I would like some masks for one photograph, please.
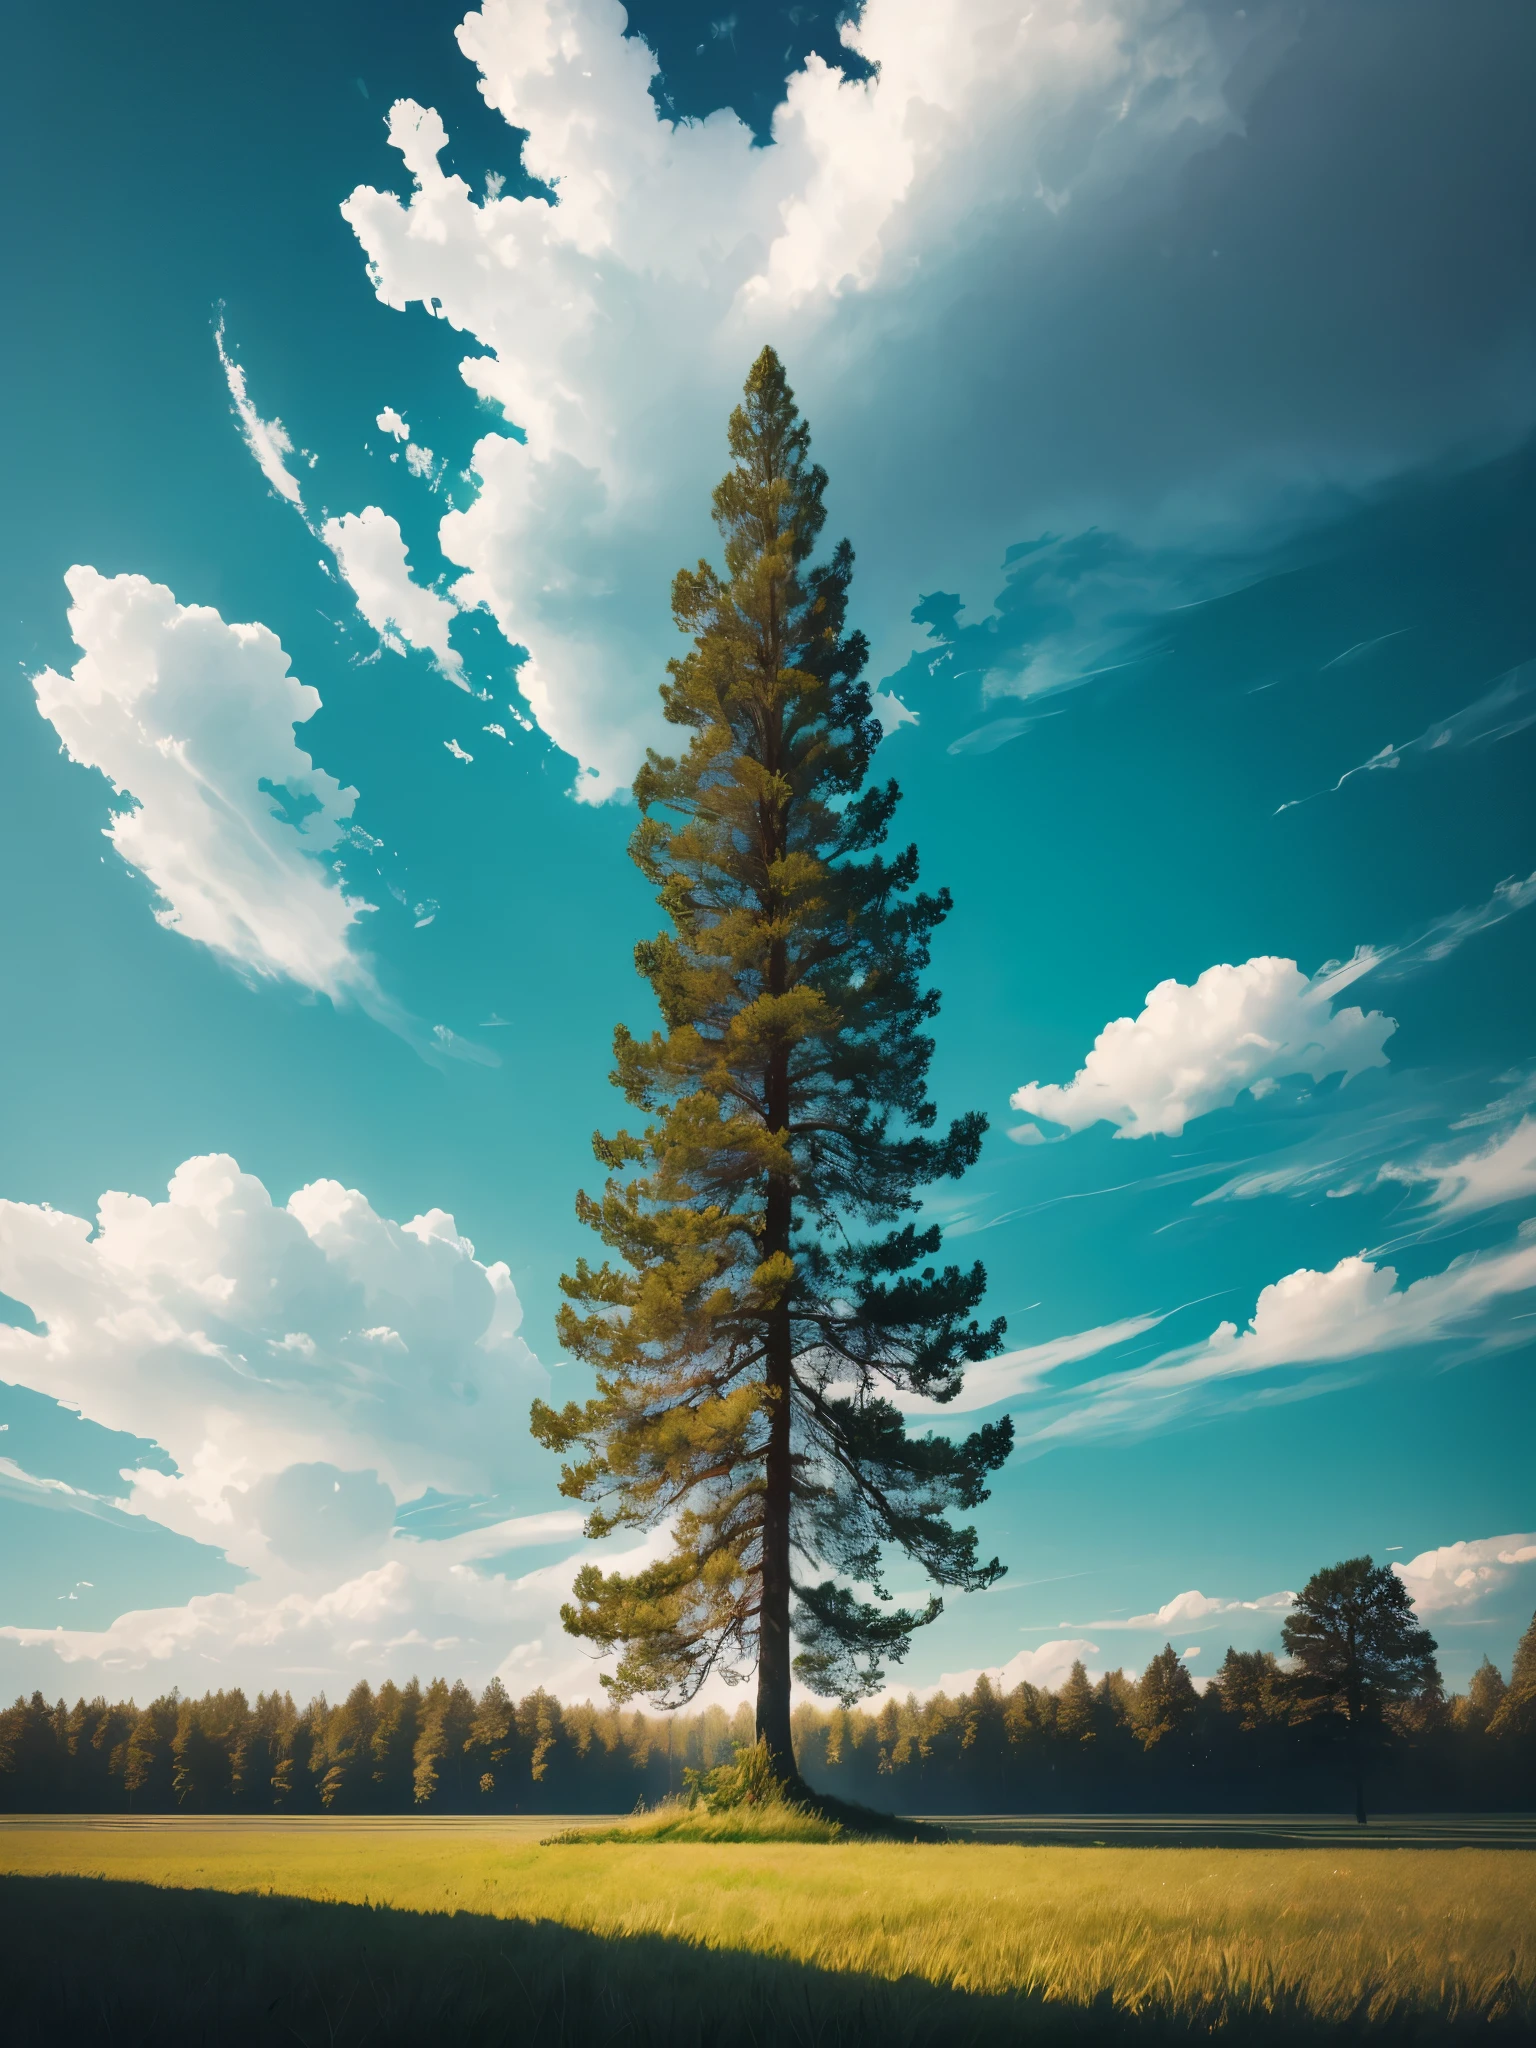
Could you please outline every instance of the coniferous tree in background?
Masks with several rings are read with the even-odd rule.
[[[102,1700],[49,1703],[37,1694],[0,1709],[0,1812],[323,1812],[338,1757],[370,1762],[343,1789],[351,1812],[616,1813],[675,1793],[685,1770],[713,1772],[751,1738],[752,1710],[710,1707],[684,1719],[560,1702],[540,1689],[514,1703],[494,1679],[477,1700],[464,1685],[438,1680],[358,1688],[335,1706],[319,1697],[300,1710],[288,1694],[262,1694],[251,1707],[239,1691],[165,1697],[144,1708]],[[886,1699],[876,1713],[799,1703],[792,1730],[804,1777],[822,1797],[920,1812],[1318,1811],[1338,1773],[1334,1715],[1304,1710],[1267,1653],[1231,1653],[1182,1730],[1145,1741],[1179,1683],[1166,1649],[1138,1678],[1113,1670],[1093,1685],[1079,1664],[1056,1693],[1023,1681],[1004,1695],[983,1675],[967,1693]],[[1462,1695],[1444,1704],[1433,1690],[1396,1708],[1378,1764],[1382,1803],[1402,1812],[1536,1809],[1536,1720],[1497,1721],[1510,1692],[1494,1665],[1485,1662]],[[1516,1659],[1528,1677],[1536,1645],[1533,1629]],[[373,1735],[360,1751],[356,1733],[367,1724]]]
[[[1071,1666],[1068,1677],[1057,1696],[1055,1724],[1062,1737],[1071,1742],[1090,1743],[1096,1738],[1095,1693],[1082,1660],[1075,1660]]]
[[[1435,1639],[1420,1626],[1403,1579],[1365,1555],[1319,1571],[1307,1582],[1282,1627],[1282,1646],[1297,1666],[1290,1687],[1303,1711],[1332,1711],[1344,1719],[1359,1824],[1365,1824],[1364,1772],[1367,1751],[1391,1707],[1441,1691]]]
[[[1496,1736],[1529,1740],[1536,1736],[1536,1616],[1534,1614],[1515,1651],[1509,1684],[1488,1724],[1489,1732]]]
[[[661,1008],[662,1029],[641,1040],[618,1028],[615,1079],[647,1124],[594,1145],[610,1176],[601,1199],[579,1198],[579,1212],[621,1259],[566,1277],[561,1342],[597,1370],[597,1397],[559,1410],[535,1404],[534,1435],[569,1461],[561,1490],[590,1505],[589,1534],[673,1523],[672,1554],[633,1575],[582,1568],[565,1626],[606,1649],[622,1649],[613,1694],[686,1702],[712,1671],[758,1669],[757,1728],[780,1778],[792,1779],[791,1629],[804,1647],[793,1668],[810,1689],[853,1701],[942,1609],[892,1609],[881,1579],[886,1549],[912,1557],[938,1585],[978,1590],[1003,1572],[948,1515],[977,1505],[1012,1444],[1007,1419],[961,1439],[907,1435],[892,1392],[952,1399],[967,1364],[996,1352],[1003,1325],[978,1323],[984,1269],[935,1268],[941,1232],[912,1225],[916,1188],[975,1162],[986,1120],[967,1114],[937,1137],[926,1083],[937,994],[923,986],[931,935],[950,907],[947,894],[917,894],[917,852],[882,853],[898,789],[864,784],[879,733],[862,676],[866,643],[844,625],[853,554],[845,541],[813,568],[826,484],[776,354],[763,350],[728,429],[733,465],[713,496],[726,573],[703,564],[676,577],[673,614],[694,643],[662,687],[666,717],[690,736],[679,759],[650,756],[634,787],[642,817],[631,846],[672,927],[635,953]]]
[[[1459,1703],[1456,1717],[1459,1725],[1483,1732],[1497,1715],[1508,1690],[1502,1674],[1485,1654],[1469,1683],[1466,1695]]]
[[[1239,1728],[1251,1733],[1280,1717],[1283,1680],[1278,1661],[1271,1652],[1264,1650],[1241,1652],[1230,1646],[1214,1679],[1212,1689],[1224,1712],[1234,1717]]]
[[[1141,1681],[1136,1702],[1135,1723],[1137,1737],[1146,1749],[1186,1733],[1194,1722],[1198,1697],[1186,1666],[1170,1644],[1165,1643],[1164,1649],[1151,1660]]]

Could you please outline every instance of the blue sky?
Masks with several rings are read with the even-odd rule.
[[[1404,1565],[1453,1683],[1509,1649],[1536,1602],[1531,1373],[1536,1314],[1536,833],[1528,791],[1536,745],[1536,145],[1522,112],[1536,28],[1494,1],[1295,10],[1119,0],[873,0],[844,32],[831,12],[611,6],[598,0],[507,0],[467,19],[454,7],[86,8],[67,50],[43,14],[21,25],[9,218],[0,835],[7,878],[0,1137],[0,1684],[145,1694],[173,1683],[311,1686],[432,1668],[585,1694],[596,1674],[555,1618],[583,1541],[523,1423],[532,1393],[580,1388],[551,1328],[593,1128],[611,1124],[610,1031],[648,1015],[630,952],[656,915],[626,857],[628,777],[658,726],[671,570],[703,551],[731,396],[764,339],[785,355],[849,537],[905,824],[957,906],[937,945],[939,1104],[992,1119],[981,1164],[932,1204],[955,1252],[985,1257],[1010,1351],[976,1376],[964,1418],[1013,1413],[1021,1445],[980,1519],[1010,1576],[923,1634],[902,1677],[1142,1663],[1170,1635],[1199,1674],[1233,1641],[1275,1644],[1286,1595],[1319,1565],[1364,1549]]]

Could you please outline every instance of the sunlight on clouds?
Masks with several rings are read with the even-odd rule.
[[[339,1003],[350,1000],[423,1057],[498,1066],[500,1057],[440,1025],[428,1028],[379,987],[372,965],[354,946],[356,920],[375,906],[346,892],[330,859],[347,834],[357,790],[340,786],[295,745],[294,732],[321,708],[319,692],[291,676],[287,654],[265,625],[226,623],[212,607],[179,604],[170,590],[133,574],[107,578],[88,566],[67,571],[70,630],[83,655],[67,677],[47,668],[33,679],[39,711],[54,726],[70,759],[101,772],[131,805],[113,815],[105,833],[126,863],[144,875],[161,899],[157,922],[203,945],[245,975],[294,983]]]
[[[812,56],[789,81],[765,149],[729,110],[677,125],[660,116],[649,89],[657,62],[613,0],[491,0],[457,31],[490,105],[528,134],[523,163],[559,200],[474,192],[438,162],[449,138],[437,112],[406,99],[394,104],[388,127],[416,187],[407,203],[365,185],[343,204],[381,301],[397,310],[416,303],[478,342],[460,371],[527,439],[487,433],[472,454],[478,500],[441,523],[442,550],[463,569],[461,600],[489,608],[508,640],[530,650],[518,680],[544,731],[579,762],[576,795],[600,802],[626,787],[646,745],[661,738],[653,684],[674,644],[665,599],[679,554],[710,542],[702,514],[722,458],[722,427],[748,361],[771,335],[812,409],[914,333],[924,359],[959,288],[937,280],[986,236],[1055,235],[1066,208],[1086,192],[1131,181],[1151,157],[1172,164],[1234,124],[1219,83],[1225,67],[1202,9],[1150,0],[1051,1],[1022,13],[1004,0],[871,0],[842,34],[876,74],[853,82]],[[840,473],[860,477],[860,435],[888,443],[889,419],[865,419],[840,458]],[[925,420],[942,445],[952,398],[924,371]],[[879,491],[864,520],[891,527]],[[858,532],[880,574],[880,539]]]
[[[288,501],[319,539],[330,549],[342,578],[352,590],[358,611],[390,651],[402,655],[407,645],[429,654],[441,674],[467,692],[462,660],[452,646],[449,628],[459,606],[412,577],[399,523],[376,505],[313,524],[297,484],[284,460],[295,450],[280,420],[263,421],[249,396],[245,370],[226,353],[223,322],[214,336],[246,444],[270,484]],[[408,443],[405,456],[410,473],[437,491],[443,466],[436,464],[432,450]],[[410,427],[392,407],[376,416],[379,429],[409,442]]]
[[[407,560],[407,549],[397,520],[372,504],[360,512],[326,520],[321,535],[355,597],[358,610],[390,650],[403,654],[403,642],[430,654],[441,674],[468,691],[461,658],[451,645],[449,629],[457,608],[451,601],[414,581]]]
[[[1057,1691],[1069,1675],[1074,1661],[1087,1662],[1098,1655],[1099,1646],[1084,1637],[1047,1641],[1033,1648],[1022,1650],[1004,1664],[943,1673],[934,1684],[916,1688],[906,1685],[889,1687],[863,1703],[865,1712],[878,1712],[887,1701],[904,1701],[910,1696],[922,1702],[941,1694],[955,1698],[973,1691],[979,1678],[985,1674],[995,1691],[1006,1693],[1025,1683]]]
[[[1180,1631],[1213,1626],[1219,1621],[1246,1614],[1262,1616],[1284,1614],[1295,1603],[1294,1591],[1279,1591],[1250,1600],[1212,1598],[1192,1588],[1175,1596],[1156,1610],[1118,1620],[1097,1620],[1081,1625],[1094,1631],[1119,1630]]]
[[[1056,1442],[1092,1435],[1134,1435],[1263,1395],[1258,1387],[1239,1397],[1232,1386],[1278,1369],[1319,1367],[1457,1339],[1476,1353],[1490,1353],[1528,1340],[1511,1322],[1507,1303],[1536,1289],[1536,1226],[1534,1219],[1501,1249],[1455,1258],[1447,1268],[1402,1287],[1395,1269],[1356,1254],[1325,1272],[1302,1268],[1263,1288],[1246,1329],[1224,1320],[1206,1341],[1174,1349],[1140,1367],[1106,1375],[1053,1396],[1042,1390],[1033,1407],[1015,1414],[1021,1449],[1038,1454]],[[1320,1393],[1329,1383],[1317,1375],[1311,1383]]]
[[[132,1612],[99,1631],[0,1630],[7,1646],[122,1670],[209,1660],[233,1681],[267,1685],[294,1663],[344,1673],[385,1664],[401,1645],[452,1642],[461,1669],[489,1674],[519,1642],[554,1641],[542,1668],[575,1689],[594,1684],[591,1662],[561,1638],[556,1611],[570,1584],[567,1561],[509,1578],[486,1562],[580,1541],[581,1515],[568,1509],[511,1517],[434,1543],[394,1533],[396,1503],[426,1489],[499,1495],[509,1485],[540,1483],[525,1421],[530,1398],[549,1391],[549,1376],[520,1336],[521,1308],[506,1265],[483,1263],[447,1213],[434,1209],[402,1225],[379,1216],[359,1192],[317,1180],[277,1207],[260,1181],[218,1155],[185,1161],[161,1203],[125,1194],[103,1195],[95,1223],[36,1205],[0,1201],[0,1291],[29,1304],[44,1334],[0,1326],[0,1379],[37,1390],[112,1428],[126,1421],[169,1451],[177,1471],[126,1470],[120,1505],[85,1497],[59,1503],[111,1518],[123,1509],[220,1548],[254,1576],[244,1587],[172,1608]]]
[[[1430,1207],[1441,1217],[1465,1216],[1511,1202],[1529,1202],[1536,1198],[1536,1116],[1527,1116],[1508,1132],[1475,1151],[1449,1157],[1443,1153],[1406,1164],[1389,1163],[1380,1169],[1379,1178],[1427,1188]]]
[[[1117,1137],[1180,1136],[1189,1120],[1233,1104],[1244,1089],[1261,1096],[1287,1077],[1305,1073],[1316,1083],[1337,1072],[1345,1083],[1365,1069],[1386,1066],[1385,1042],[1398,1027],[1380,1011],[1333,1007],[1333,996],[1364,967],[1362,960],[1308,979],[1291,960],[1259,956],[1239,965],[1213,965],[1189,987],[1169,978],[1152,989],[1139,1016],[1118,1018],[1104,1027],[1078,1074],[1066,1085],[1030,1082],[1010,1096],[1011,1107],[1076,1133],[1103,1119],[1115,1124]]]
[[[226,350],[224,324],[221,319],[215,333],[216,346],[244,441],[271,487],[308,520],[299,483],[288,468],[286,458],[295,453],[294,445],[280,419],[265,420],[259,415],[248,393],[245,370]]]
[[[346,893],[322,858],[337,846],[357,799],[296,746],[294,732],[320,709],[320,693],[295,679],[277,637],[261,624],[229,624],[211,607],[179,604],[169,589],[136,575],[104,576],[78,565],[67,572],[70,631],[83,654],[68,676],[48,668],[33,679],[39,710],[56,730],[71,760],[101,772],[130,804],[114,815],[105,833],[123,860],[143,873],[161,899],[157,920],[252,975],[283,978],[334,998],[373,992],[372,973],[352,948],[354,925],[370,905]]]
[[[1403,1579],[1421,1616],[1453,1615],[1476,1607],[1500,1594],[1519,1577],[1525,1582],[1526,1598],[1536,1574],[1536,1531],[1447,1544],[1393,1565],[1393,1570]]]
[[[96,1223],[24,1203],[0,1202],[0,1290],[28,1304],[45,1334],[0,1326],[3,1377],[63,1401],[110,1429],[127,1427],[160,1443],[181,1468],[177,1475],[135,1471],[129,1496],[136,1507],[147,1492],[184,1532],[202,1536],[249,1519],[238,1499],[263,1476],[313,1462],[375,1472],[397,1495],[429,1485],[485,1488],[509,1458],[526,1460],[526,1402],[549,1383],[519,1334],[521,1308],[506,1265],[483,1266],[448,1214],[434,1209],[402,1226],[379,1216],[360,1193],[323,1179],[298,1190],[282,1208],[228,1156],[209,1155],[182,1164],[161,1203],[118,1192],[102,1196]],[[239,1541],[231,1554],[252,1561]]]
[[[1093,1356],[1146,1333],[1166,1319],[1163,1315],[1136,1316],[973,1363],[967,1369],[960,1394],[950,1403],[942,1404],[918,1395],[895,1391],[891,1397],[904,1414],[937,1416],[969,1412],[1008,1400],[1032,1389],[1059,1366]]]

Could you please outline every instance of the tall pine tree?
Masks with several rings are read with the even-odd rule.
[[[919,894],[916,848],[884,853],[898,788],[864,785],[881,728],[871,715],[863,637],[845,626],[853,553],[845,541],[813,567],[826,483],[776,354],[763,350],[728,425],[732,466],[713,496],[726,572],[703,562],[674,581],[674,617],[693,642],[661,687],[666,717],[690,736],[677,759],[651,753],[634,786],[641,817],[630,847],[671,925],[635,951],[663,1020],[647,1039],[616,1030],[614,1079],[646,1123],[593,1144],[609,1176],[601,1198],[579,1196],[578,1212],[619,1258],[565,1277],[560,1341],[597,1371],[593,1400],[533,1410],[535,1437],[566,1458],[562,1492],[589,1505],[589,1535],[672,1523],[671,1553],[631,1575],[582,1567],[564,1626],[621,1657],[611,1691],[681,1704],[714,1672],[757,1672],[757,1730],[781,1779],[795,1777],[790,1725],[791,1631],[802,1647],[792,1669],[809,1688],[850,1701],[874,1687],[942,1604],[897,1608],[882,1581],[886,1555],[912,1557],[939,1586],[982,1589],[1003,1572],[948,1515],[979,1504],[1012,1443],[1007,1419],[962,1438],[907,1434],[894,1393],[953,1399],[967,1364],[997,1351],[1004,1324],[978,1322],[984,1268],[935,1267],[941,1232],[913,1224],[919,1186],[963,1173],[978,1156],[986,1119],[966,1114],[938,1136],[926,1084],[938,994],[923,987],[931,935],[949,909],[948,893]]]

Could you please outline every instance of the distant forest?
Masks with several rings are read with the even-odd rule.
[[[750,1707],[667,1716],[559,1702],[540,1689],[515,1702],[495,1679],[482,1693],[440,1680],[356,1685],[339,1704],[319,1697],[300,1709],[287,1693],[213,1692],[195,1700],[172,1692],[142,1707],[97,1700],[51,1705],[38,1693],[0,1713],[0,1811],[303,1814],[625,1812],[685,1790],[684,1772],[710,1769],[754,1738]],[[1055,1693],[1026,1683],[1004,1694],[983,1678],[965,1695],[889,1701],[872,1711],[799,1705],[792,1724],[799,1767],[812,1788],[880,1809],[914,1813],[1329,1810],[1350,1803],[1343,1728],[1331,1714],[1306,1713],[1272,1654],[1232,1650],[1202,1694],[1170,1646],[1136,1680],[1115,1671],[1092,1683],[1080,1663]],[[1536,1619],[1516,1655],[1513,1687],[1486,1658],[1463,1696],[1433,1692],[1384,1716],[1371,1741],[1370,1790],[1375,1810],[1533,1809],[1536,1799]]]

